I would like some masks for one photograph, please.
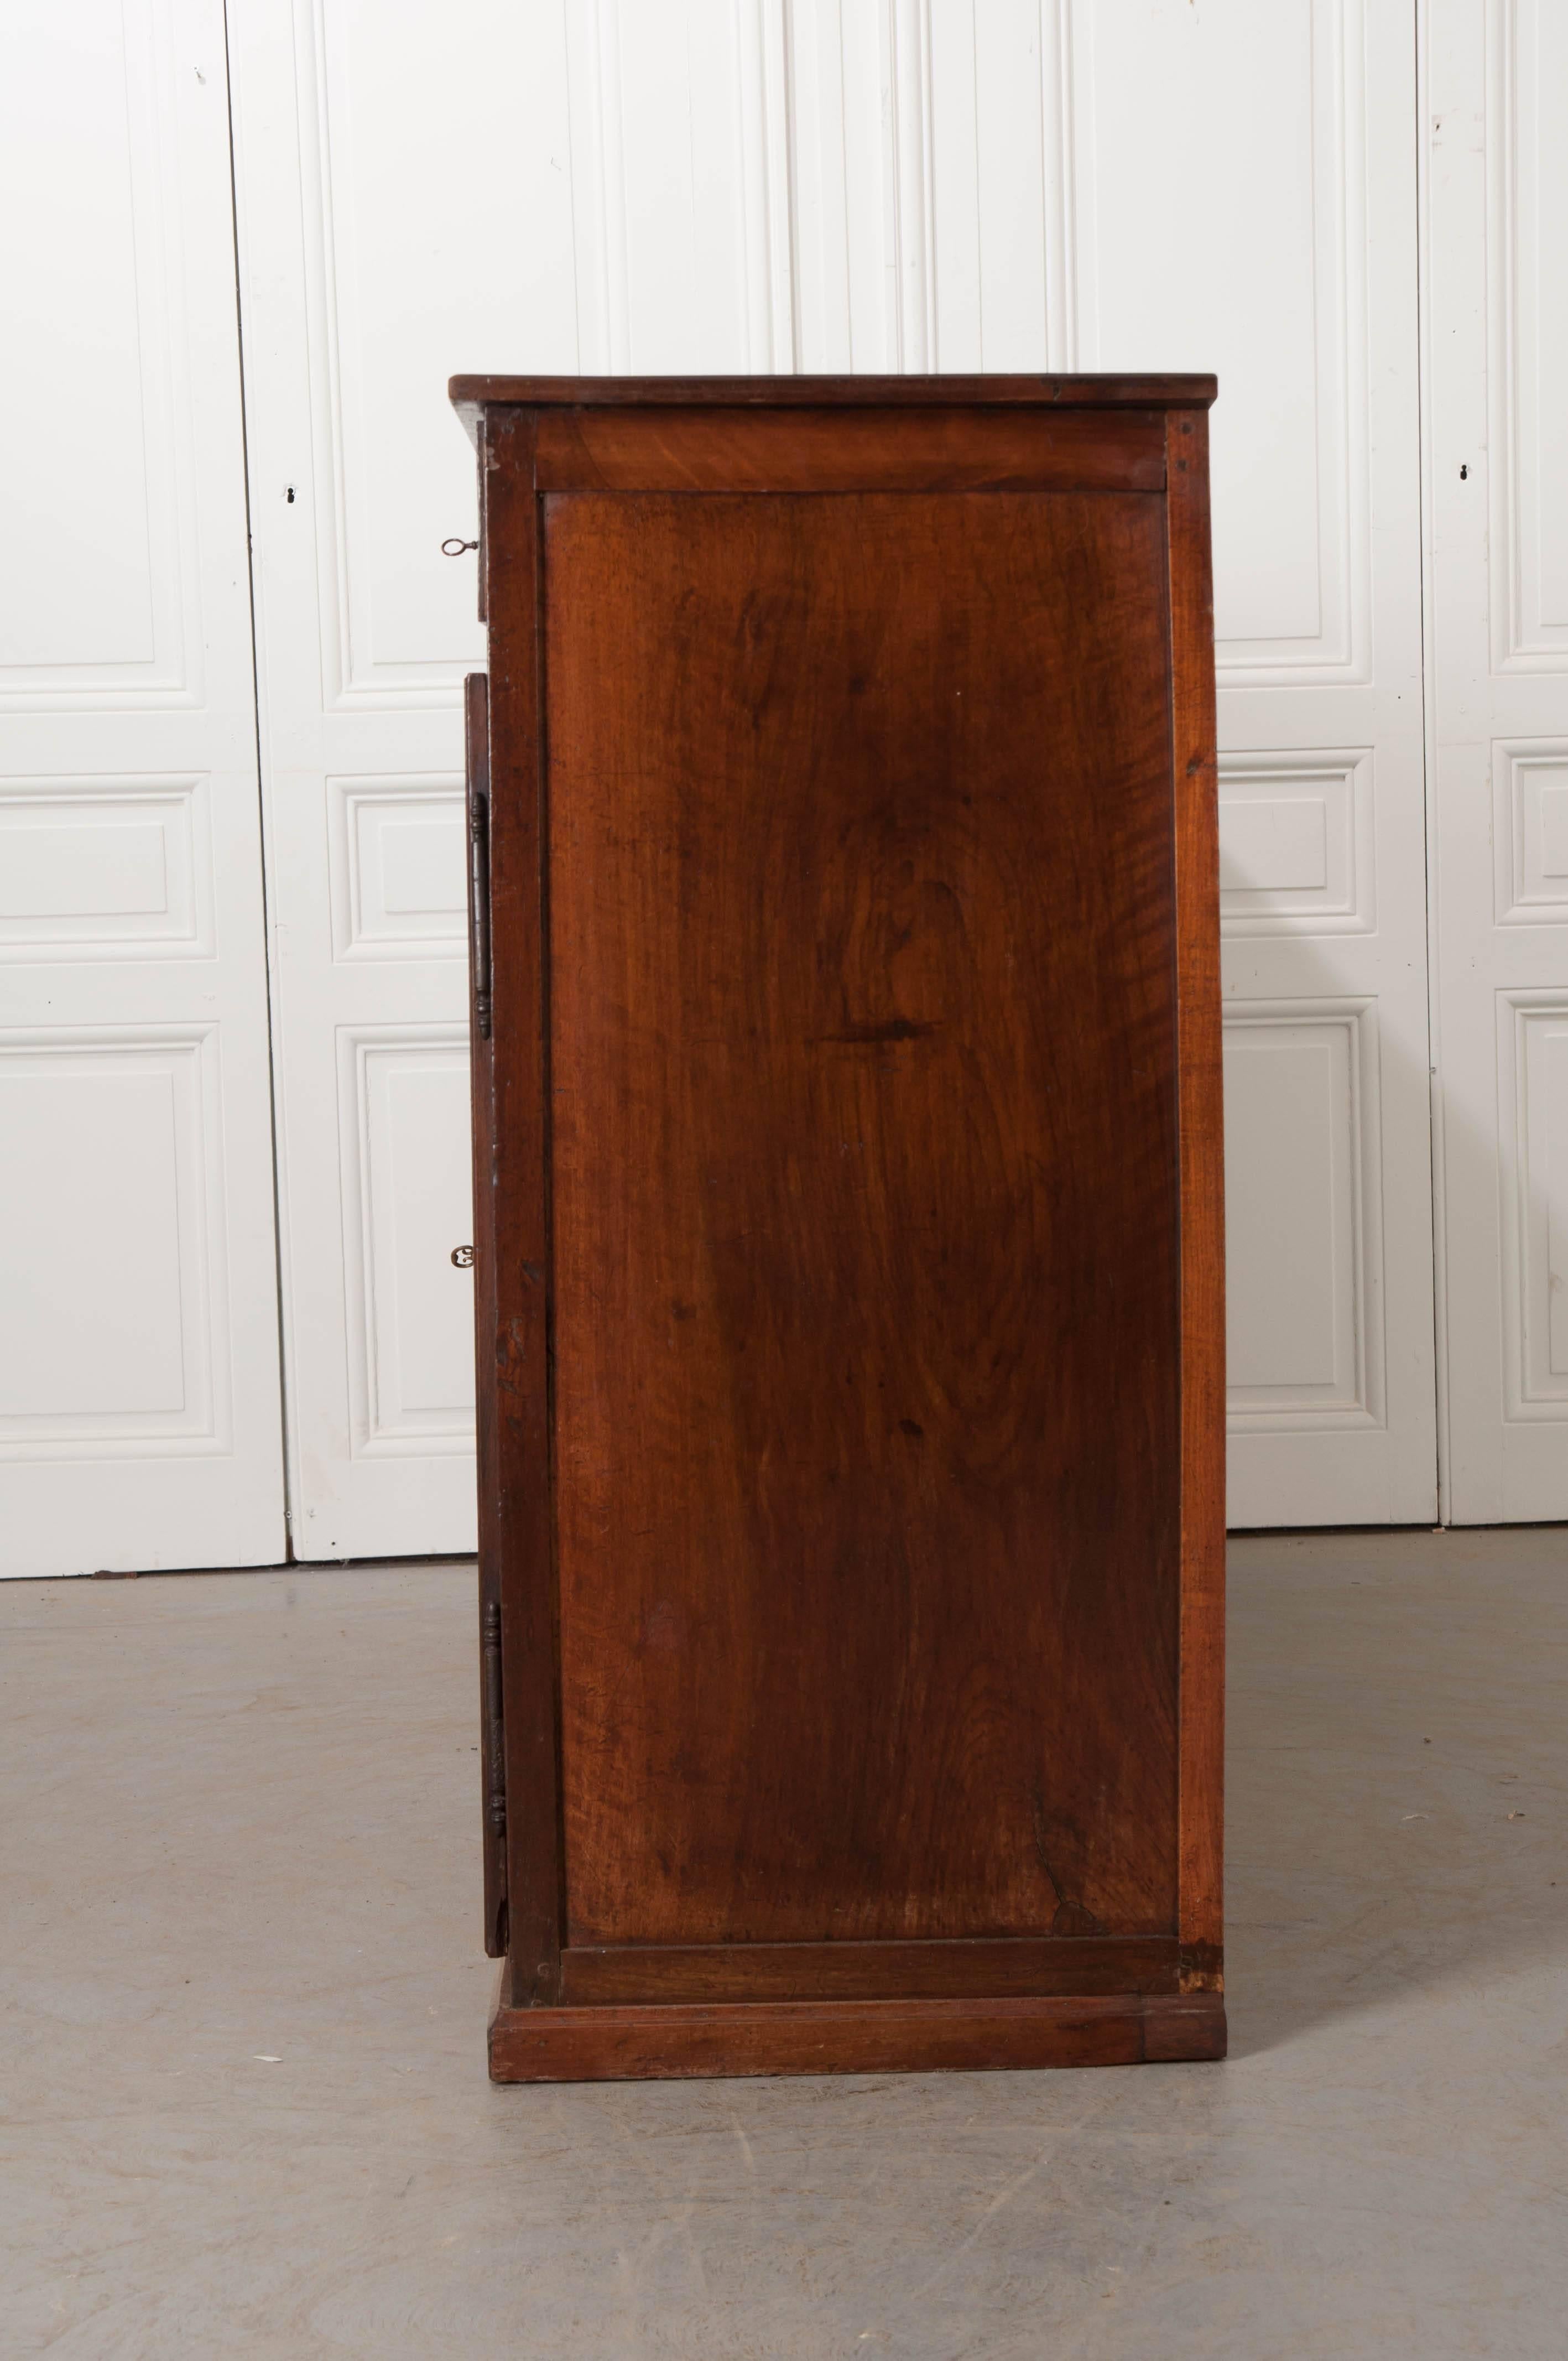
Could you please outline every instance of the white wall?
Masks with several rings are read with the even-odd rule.
[[[1555,789],[1568,774],[1567,621],[1554,587],[1563,336],[1548,257],[1568,201],[1551,140],[1555,16],[1534,0],[228,0],[267,885],[291,1516],[304,1557],[467,1547],[472,1537],[470,1283],[448,1257],[467,1236],[459,681],[484,656],[471,557],[442,558],[440,541],[475,531],[471,456],[444,395],[449,373],[1202,368],[1220,374],[1213,437],[1231,1213],[1232,1514],[1236,1522],[1404,1521],[1436,1513],[1439,1326],[1444,1322],[1459,1514],[1568,1514],[1553,1240],[1568,1227],[1556,1140],[1568,977],[1556,919]],[[8,374],[15,493],[34,549],[0,666],[15,907],[0,895],[10,1069],[38,1107],[6,1235],[34,1346],[15,1468],[65,1554],[165,1544],[126,1507],[137,1394],[175,1351],[188,1433],[260,1470],[273,1408],[258,848],[252,813],[237,377],[215,0],[88,0],[67,16],[28,0],[13,146],[26,202],[53,170],[60,194],[21,303],[49,368]],[[45,1068],[33,1035],[70,1017],[82,1039],[187,1107],[141,1202],[102,1179],[136,1155],[89,1063]],[[1448,1225],[1433,1264],[1427,914],[1428,851],[1437,873]],[[262,1550],[279,1520],[275,1455],[231,1527],[170,1524],[214,1559]],[[154,1526],[191,1470],[168,1461],[144,1495]],[[104,1262],[31,1252],[70,1227]],[[133,881],[158,840],[166,908]],[[207,1368],[231,1390],[232,1418],[199,1409]],[[84,1411],[83,1366],[121,1395]],[[1436,808],[1422,795],[1427,733],[1438,753]]]

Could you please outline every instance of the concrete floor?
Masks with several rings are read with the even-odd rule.
[[[1246,1541],[1233,1550],[1230,1943],[1232,2057],[1224,2065],[1015,2075],[492,2090],[482,2039],[494,1971],[478,1954],[472,1576],[450,1566],[3,1586],[4,2190],[0,2193],[0,2355],[75,2361],[310,2361],[318,2355],[389,2361],[1071,2361],[1568,2356],[1568,1854],[1563,1850],[1568,1531]]]

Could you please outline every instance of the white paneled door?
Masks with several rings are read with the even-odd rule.
[[[0,288],[8,346],[0,389],[5,478],[0,546],[0,1481],[5,1501],[4,1572],[16,1575],[268,1563],[284,1554],[266,982],[223,0],[16,0],[0,14]]]
[[[450,1257],[470,1237],[461,676],[484,662],[473,555],[442,556],[442,540],[474,534],[473,456],[445,399],[446,377],[477,353],[512,368],[576,366],[560,12],[454,0],[232,0],[229,8],[259,690],[272,940],[283,1317],[293,1544],[302,1559],[470,1549],[474,1543],[472,1279]]]
[[[1431,328],[1431,640],[1438,1036],[1442,1078],[1450,1497],[1455,1521],[1568,1519],[1568,13],[1558,0],[1431,0],[1425,49],[1426,219]]]

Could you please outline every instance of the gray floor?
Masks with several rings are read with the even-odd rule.
[[[2,1587],[5,2188],[0,2191],[0,2354],[110,2361],[336,2356],[464,2361],[756,2361],[1229,2356],[1238,2359],[1568,2355],[1568,1859],[1563,1849],[1568,1532],[1248,1541],[1233,1551],[1230,1940],[1232,2057],[1225,2065],[1021,2075],[492,2091],[482,2064],[492,1969],[477,1952],[472,1578],[452,1566]]]

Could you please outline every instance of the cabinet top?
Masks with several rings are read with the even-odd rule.
[[[457,376],[449,380],[449,396],[472,437],[480,412],[489,407],[743,407],[754,409],[833,406],[927,408],[999,406],[1084,409],[1130,406],[1144,409],[1209,407],[1217,396],[1217,379],[1212,375],[953,375],[729,376],[581,378],[492,375]]]

